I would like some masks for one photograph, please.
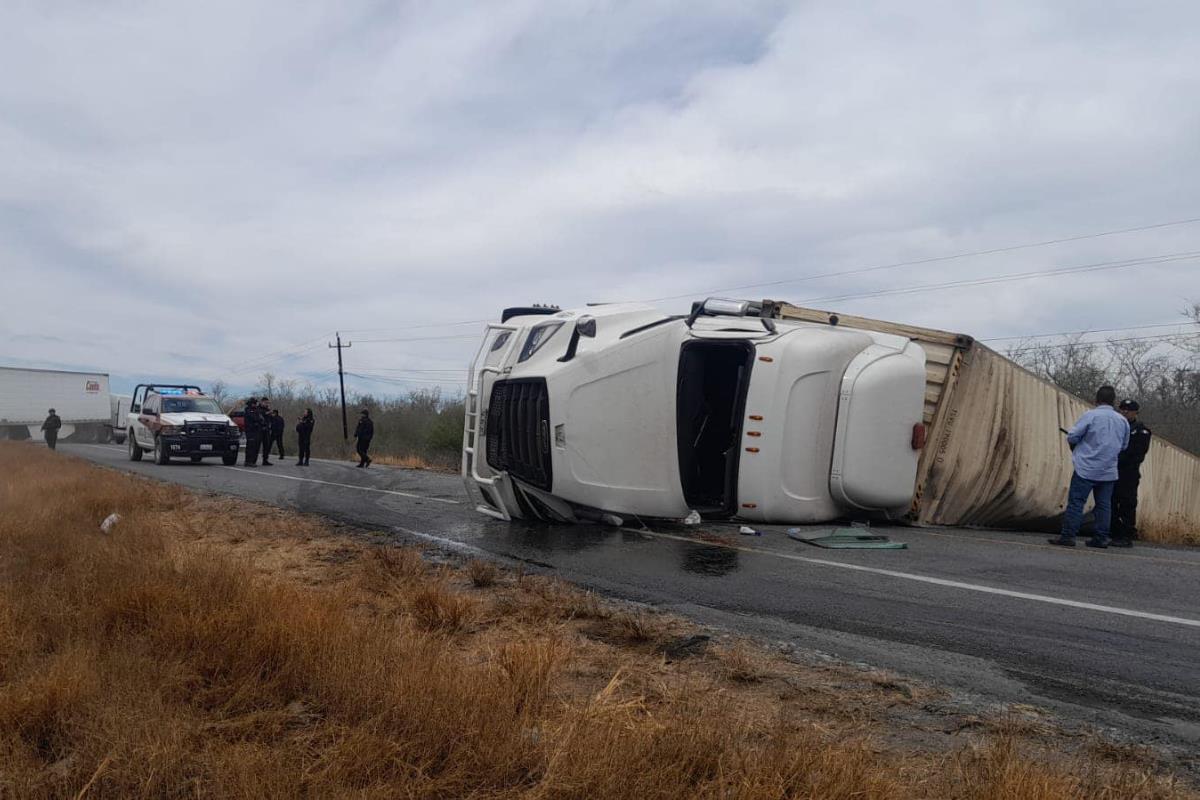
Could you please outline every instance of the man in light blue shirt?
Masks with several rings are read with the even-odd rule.
[[[1073,472],[1060,537],[1050,540],[1050,544],[1073,547],[1082,521],[1084,506],[1089,495],[1093,496],[1095,503],[1095,535],[1087,542],[1089,547],[1108,548],[1111,518],[1111,504],[1113,489],[1118,477],[1118,454],[1129,446],[1130,430],[1127,420],[1113,408],[1117,394],[1112,386],[1103,386],[1097,391],[1095,408],[1084,413],[1067,434],[1067,440],[1072,449]]]

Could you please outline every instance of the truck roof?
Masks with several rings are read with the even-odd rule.
[[[9,366],[0,366],[0,370],[7,370],[25,372],[54,373],[90,376],[101,376],[108,377],[109,373],[101,371],[66,370]]]

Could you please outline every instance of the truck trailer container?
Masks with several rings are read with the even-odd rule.
[[[1052,530],[1060,524],[1072,470],[1070,450],[1059,428],[1068,428],[1092,405],[1036,375],[967,335],[795,306],[782,301],[763,301],[764,314],[780,320],[793,320],[895,334],[920,344],[926,355],[926,383],[923,418],[928,430],[928,442],[920,456],[909,519],[917,524]],[[1143,466],[1139,494],[1139,528],[1148,534],[1200,530],[1200,458],[1155,435]]]
[[[98,442],[107,440],[110,411],[109,376],[105,373],[33,369],[14,367],[0,367],[0,439],[42,439],[41,426],[50,408],[54,408],[62,421],[58,439],[70,441]]]
[[[609,304],[565,311],[550,307],[507,309],[488,329],[469,375],[462,472],[478,510],[495,517],[579,521],[634,517],[668,519],[721,518],[770,523],[811,523],[843,518],[903,519],[915,524],[1052,530],[1061,519],[1072,469],[1069,448],[1059,429],[1071,425],[1090,405],[1033,374],[967,335],[794,306],[784,302],[710,299],[693,304],[691,314],[671,315],[645,304]],[[1142,470],[1140,524],[1146,532],[1200,529],[1200,459],[1156,436]]]

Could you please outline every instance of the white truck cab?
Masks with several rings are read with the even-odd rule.
[[[503,519],[530,518],[557,521],[589,521],[608,515],[680,519],[695,511],[703,517],[778,523],[820,522],[843,517],[899,517],[910,509],[924,431],[925,353],[919,345],[901,336],[813,323],[767,319],[759,303],[712,298],[694,305],[690,315],[671,316],[646,304],[610,304],[570,310],[537,307],[507,310],[498,324],[490,324],[469,376],[462,472],[480,512]]]

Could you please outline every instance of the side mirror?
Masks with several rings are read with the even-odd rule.
[[[573,329],[566,353],[557,360],[561,363],[569,362],[575,357],[579,341],[582,336],[593,338],[596,336],[597,328],[596,318],[589,316],[583,316],[578,319]]]

